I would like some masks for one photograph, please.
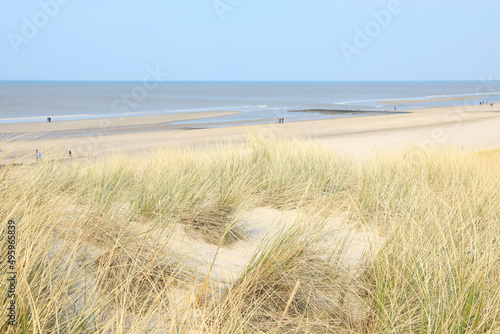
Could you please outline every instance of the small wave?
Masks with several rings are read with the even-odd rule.
[[[434,95],[432,95],[413,97],[394,98],[380,99],[374,100],[375,102],[392,101],[418,100],[435,99],[449,98],[460,97],[474,97],[486,95],[500,95],[500,92],[489,92],[487,93],[478,93],[456,94]]]
[[[197,112],[215,110],[219,110],[217,109],[202,108],[204,109],[195,109],[173,110],[140,111],[121,113],[116,113],[108,114],[110,113],[100,114],[83,114],[63,115],[59,115],[49,114],[45,116],[14,117],[4,118],[0,118],[0,123],[17,123],[40,122],[45,122],[48,117],[52,118],[53,121],[60,120],[58,121],[71,120],[84,120],[93,119],[114,118],[127,117],[140,116],[157,115],[172,114],[186,112]]]
[[[376,101],[377,100],[356,100],[358,101],[353,101],[335,102],[326,102],[326,104],[343,105],[347,104],[362,103],[372,103]]]
[[[239,106],[225,107],[228,108],[269,108],[269,106],[265,105],[246,105],[244,106]]]
[[[54,115],[42,116],[21,117],[7,118],[0,118],[0,121],[12,122],[13,121],[28,121],[45,120],[49,117],[53,118],[51,119],[58,118],[83,118],[99,116],[100,115],[86,114],[80,114],[78,115],[60,115],[52,116]]]
[[[484,93],[475,93],[461,94],[443,95],[433,95],[427,96],[423,98],[419,98],[417,99],[434,98],[439,98],[458,97],[476,96],[491,95],[500,95],[500,92],[488,92]]]

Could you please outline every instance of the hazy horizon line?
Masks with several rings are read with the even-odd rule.
[[[473,79],[461,80],[449,80],[443,79],[441,80],[182,80],[162,81],[156,82],[160,84],[167,83],[382,83],[405,82],[474,82],[480,79],[471,80]],[[143,80],[0,80],[0,83],[134,83],[143,82]],[[488,80],[492,82],[500,82],[500,80]]]

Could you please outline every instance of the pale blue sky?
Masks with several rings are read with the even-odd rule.
[[[169,74],[168,81],[265,81],[312,80],[333,81],[356,80],[477,80],[481,77],[500,79],[500,1],[494,0],[372,0],[95,0],[0,0],[0,80],[140,80],[148,73],[147,69],[156,67]]]

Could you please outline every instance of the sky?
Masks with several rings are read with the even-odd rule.
[[[500,79],[500,1],[492,0],[205,0],[0,0],[0,80],[140,81],[153,71],[170,81],[382,81],[405,80],[477,80],[481,78]]]

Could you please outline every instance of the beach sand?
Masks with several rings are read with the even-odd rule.
[[[244,125],[215,128],[203,128],[204,123],[184,125],[183,129],[168,123],[174,122],[235,114],[233,112],[188,113],[157,116],[131,117],[111,120],[111,125],[99,127],[100,122],[109,122],[109,120],[93,120],[44,123],[5,124],[0,126],[0,137],[14,133],[30,135],[22,140],[4,142],[1,148],[4,152],[3,164],[12,162],[14,158],[16,163],[33,162],[36,148],[55,159],[67,158],[67,152],[72,149],[73,157],[95,156],[115,152],[143,152],[161,147],[178,146],[202,147],[223,143],[244,141],[249,133],[270,133],[291,137],[320,139],[343,151],[354,154],[363,154],[370,151],[392,148],[402,148],[410,145],[429,146],[453,146],[475,150],[488,149],[500,147],[500,103],[496,105],[445,107],[415,110],[403,113],[392,113],[384,115],[326,119],[309,121],[262,124],[258,125]],[[68,131],[69,136],[49,137],[44,138],[41,134],[53,131]]]

